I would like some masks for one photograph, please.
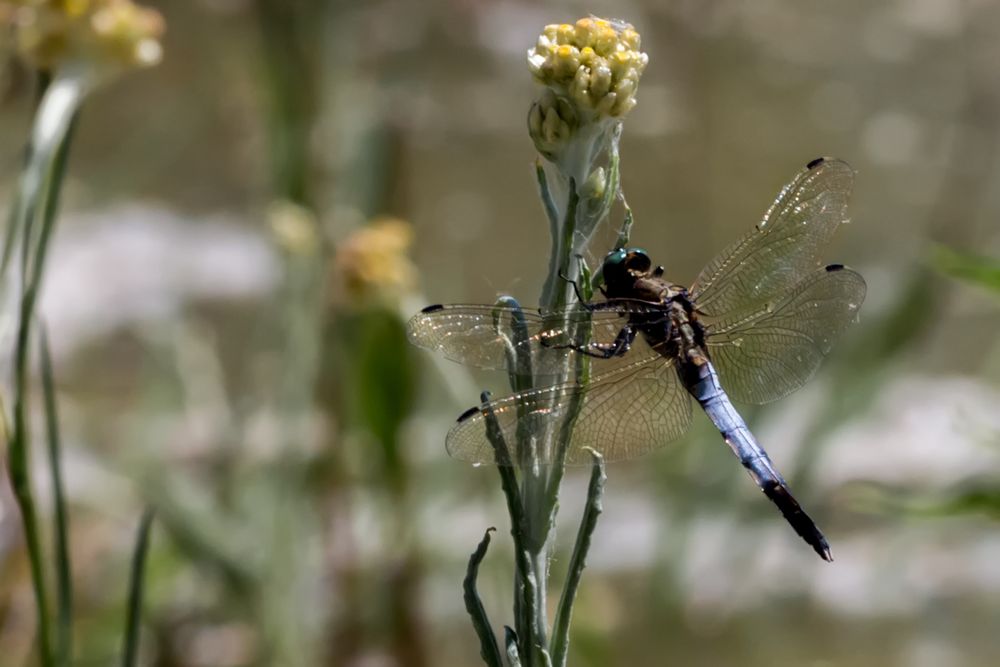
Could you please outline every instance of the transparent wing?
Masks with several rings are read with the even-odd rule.
[[[838,337],[855,321],[866,292],[866,283],[859,274],[840,265],[832,265],[811,274],[779,302],[768,302],[759,307],[708,325],[707,345],[710,356],[719,373],[724,389],[737,401],[760,404],[776,400],[792,392],[809,380]]]
[[[590,311],[581,308],[543,315],[536,311],[520,310],[505,306],[475,305],[437,305],[426,308],[411,319],[407,326],[409,340],[416,345],[442,354],[448,359],[471,366],[488,369],[507,369],[509,356],[515,351],[527,351],[532,355],[534,376],[541,377],[558,375],[576,360],[577,352],[559,347],[573,342],[577,332],[582,332],[579,342],[611,344],[628,321],[628,313],[657,311],[668,317],[661,305],[618,299],[617,303],[600,303],[604,310]],[[634,352],[630,351],[624,355],[605,360],[590,358],[594,374],[609,372],[639,360]],[[520,339],[514,331],[518,318],[523,318],[526,335]]]
[[[820,253],[840,224],[847,221],[847,205],[853,185],[854,171],[848,164],[840,160],[822,158],[813,161],[785,187],[754,230],[728,248],[705,267],[690,290],[699,311],[711,316],[720,317],[732,311],[750,307],[775,298],[794,286],[819,266]]]
[[[658,355],[594,378],[588,385],[565,384],[526,391],[493,401],[465,413],[447,435],[447,450],[455,458],[476,463],[496,463],[495,454],[487,433],[489,413],[493,415],[514,461],[519,459],[517,432],[519,425],[526,425],[529,433],[540,433],[545,426],[561,424],[568,414],[578,409],[565,459],[569,464],[584,464],[592,461],[585,447],[598,451],[609,461],[634,458],[680,437],[688,428],[691,418],[690,398],[680,381],[672,361]],[[551,463],[556,457],[556,451],[541,452],[541,461]]]

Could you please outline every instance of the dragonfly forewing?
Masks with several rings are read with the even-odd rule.
[[[533,375],[540,378],[558,377],[573,368],[578,354],[569,345],[612,344],[627,321],[627,313],[660,308],[658,304],[623,301],[597,310],[588,310],[581,307],[545,314],[535,311],[502,306],[468,304],[430,306],[413,317],[407,326],[409,340],[416,345],[441,354],[452,361],[483,369],[506,370],[513,354],[531,354]],[[636,355],[591,360],[595,373],[607,373],[636,361]],[[519,319],[523,324],[527,335],[521,340],[514,332]]]
[[[811,162],[784,188],[755,229],[725,250],[705,267],[689,291],[700,313],[720,318],[732,311],[748,308],[779,297],[785,291],[792,288],[819,267],[820,254],[840,224],[848,221],[847,204],[853,187],[854,171],[845,161],[821,158]]]

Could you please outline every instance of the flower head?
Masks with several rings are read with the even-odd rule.
[[[620,118],[636,105],[635,93],[642,73],[648,61],[648,56],[640,50],[640,35],[630,24],[591,17],[580,19],[574,24],[549,25],[545,27],[535,46],[528,51],[528,66],[535,79],[561,96],[566,97],[581,109],[600,117]]]
[[[138,6],[130,0],[0,0],[0,18],[13,26],[17,51],[34,66],[43,69],[54,69],[65,64],[82,63],[99,69],[148,66],[158,63],[163,53],[159,40],[164,28],[162,16],[155,10]]]

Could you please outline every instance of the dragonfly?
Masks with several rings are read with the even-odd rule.
[[[512,448],[522,447],[525,424],[535,428],[575,417],[568,443],[554,451],[535,451],[543,462],[588,463],[593,450],[608,460],[634,459],[681,437],[692,422],[692,403],[697,403],[767,498],[775,504],[792,528],[827,562],[833,559],[825,536],[797,502],[781,474],[731,401],[762,405],[783,398],[810,380],[834,343],[856,320],[867,290],[863,276],[841,264],[822,264],[819,256],[839,226],[849,220],[847,209],[855,172],[845,161],[820,157],[808,163],[781,191],[758,225],[709,262],[689,287],[670,282],[642,248],[617,248],[606,256],[601,267],[603,300],[586,303],[574,283],[580,302],[559,311],[522,310],[515,305],[429,305],[407,324],[410,341],[463,364],[490,369],[507,369],[512,352],[530,355],[535,386],[495,400],[490,399],[462,414],[447,435],[446,446],[451,456],[478,464],[516,462],[519,451],[498,462],[491,439],[498,431]],[[581,381],[565,371],[584,359],[589,366],[589,380]],[[523,336],[512,335],[513,322],[521,324]]]

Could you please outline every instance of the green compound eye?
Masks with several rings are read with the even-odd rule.
[[[651,266],[651,261],[648,255],[642,250],[638,248],[615,249],[607,255],[602,266],[602,271],[606,285],[610,293],[618,293],[629,286],[639,277],[648,273]]]
[[[617,249],[610,252],[606,257],[603,264],[603,268],[606,270],[620,267],[625,261],[627,253],[626,249]]]

